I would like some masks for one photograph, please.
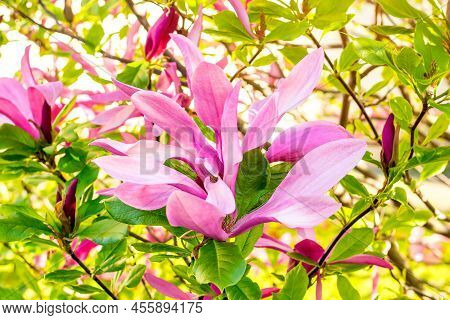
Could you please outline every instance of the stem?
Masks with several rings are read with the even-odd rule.
[[[264,46],[260,45],[257,51],[251,58],[248,62],[248,65],[245,65],[238,70],[237,71],[231,78],[230,81],[231,82],[244,70],[253,63],[253,62],[262,51],[264,48]]]
[[[410,160],[413,157],[414,153],[414,148],[413,150],[415,140],[414,135],[415,137],[415,131],[425,115],[428,110],[428,106],[427,97],[425,97],[422,102],[422,109],[419,115],[411,128],[410,139],[410,145],[411,149],[409,157]]]
[[[66,242],[64,242],[64,248],[65,250],[70,256],[94,281],[114,300],[118,300],[118,299],[110,290],[96,275],[92,273],[88,267],[79,259],[73,251],[70,246],[71,245]]]
[[[341,239],[352,226],[366,215],[377,207],[380,203],[379,199],[375,199],[370,207],[363,211],[343,228],[334,239],[327,249],[324,253],[319,260],[318,264],[319,265],[315,267],[307,274],[310,278],[321,268],[322,268],[325,263],[326,260],[331,252]]]
[[[377,131],[374,125],[366,111],[363,103],[359,99],[351,88],[339,74],[335,68],[331,60],[324,50],[324,56],[327,62],[332,70],[334,75],[358,106],[364,117],[368,123],[375,137],[376,142],[381,145],[381,142]],[[313,33],[308,33],[308,35],[318,48],[322,47],[321,46],[317,39],[311,34]]]
[[[134,238],[140,241],[148,243],[149,241],[150,243],[150,241],[133,232],[129,231],[129,235]]]

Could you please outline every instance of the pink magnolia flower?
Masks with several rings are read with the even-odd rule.
[[[176,12],[175,8],[171,7],[169,10],[165,9],[163,13],[153,26],[149,30],[145,46],[145,55],[147,60],[151,60],[153,58],[158,56],[165,50],[168,43],[170,39],[170,34],[176,30],[178,22],[179,16]]]
[[[293,249],[288,245],[280,241],[265,234],[263,234],[261,238],[256,242],[255,247],[260,248],[267,248],[279,251],[286,254],[291,253],[297,253],[317,263],[318,263],[325,251],[317,242],[309,239],[302,240],[295,245]],[[381,258],[370,254],[358,254],[353,256],[352,256],[345,259],[332,261],[327,262],[328,265],[344,265],[348,264],[365,265],[370,265],[390,269],[394,269],[388,262]],[[322,300],[322,276],[319,269],[315,274],[317,278],[316,289],[316,300]],[[302,265],[308,273],[310,271],[315,267],[307,262],[302,262]],[[296,266],[299,262],[293,259],[290,259],[288,270],[289,270]]]
[[[252,105],[254,115],[241,147],[237,126],[237,112],[240,82],[232,85],[221,68],[204,60],[197,47],[188,39],[179,35],[171,35],[184,57],[189,82],[197,114],[204,124],[213,129],[215,136],[215,144],[208,141],[184,108],[171,99],[159,93],[144,91],[133,92],[131,99],[136,108],[150,121],[154,123],[170,135],[175,144],[168,145],[155,141],[140,140],[134,144],[126,144],[106,139],[97,140],[92,144],[110,151],[115,155],[96,158],[95,163],[111,176],[124,182],[114,190],[114,195],[129,205],[141,209],[152,210],[166,206],[167,217],[171,225],[184,227],[218,240],[227,240],[261,223],[278,222],[292,228],[312,228],[330,216],[341,206],[325,193],[352,169],[363,156],[366,145],[364,141],[354,138],[342,127],[323,121],[305,123],[288,129],[276,138],[266,154],[268,161],[289,161],[295,164],[267,202],[237,221],[234,192],[237,173],[244,152],[261,147],[269,140],[279,119],[287,112],[305,100],[311,93],[319,80],[323,62],[323,53],[321,49],[314,51],[302,60],[292,71],[288,78],[281,80],[273,95]],[[196,180],[164,165],[165,160],[173,158],[186,162],[198,176]]]
[[[12,78],[0,78],[0,115],[4,116],[3,122],[9,122],[21,128],[32,136],[35,140],[43,139],[48,142],[52,142],[52,121],[60,110],[55,102],[60,95],[63,89],[62,83],[58,81],[42,84],[38,84],[35,79],[29,61],[29,54],[30,46],[28,46],[22,59],[21,66],[22,79],[24,83],[25,87],[18,81]]]
[[[229,1],[237,15],[242,24],[247,32],[251,37],[256,38],[254,34],[251,29],[249,18],[247,13],[246,8],[241,1],[242,0],[229,0]],[[247,2],[246,0],[246,4],[247,6]]]

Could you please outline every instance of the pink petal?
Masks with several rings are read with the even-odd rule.
[[[189,39],[195,44],[198,46],[201,36],[202,29],[203,15],[203,11],[202,13],[203,8],[201,4],[200,4],[198,9],[197,18],[194,23],[188,35],[188,39]]]
[[[346,131],[343,127],[334,124],[330,122],[322,121],[311,121],[290,128],[284,131],[275,139],[265,155],[269,162],[281,161],[288,162],[296,162],[309,152],[319,146],[325,143],[341,139],[353,138],[351,134]]]
[[[262,107],[251,123],[244,138],[242,149],[244,153],[248,151],[259,147],[265,144],[270,138],[275,129],[279,119],[277,107],[276,102],[277,97],[277,93],[274,93],[265,103]]]
[[[101,93],[92,93],[88,94],[90,101],[94,104],[99,104],[103,105],[110,104],[110,103],[124,100],[129,100],[129,96],[122,91],[118,90],[116,91]]]
[[[239,19],[247,32],[251,37],[256,38],[251,29],[250,24],[249,18],[245,8],[242,3],[241,0],[229,0],[230,3],[234,9]]]
[[[114,108],[104,111],[98,114],[91,122],[94,124],[101,125],[102,127],[99,132],[100,134],[106,132],[113,130],[119,127],[125,123],[128,119],[141,115],[136,111],[134,106],[119,106]]]
[[[295,196],[321,195],[329,190],[333,186],[339,182],[349,171],[355,167],[364,154],[366,146],[366,144],[363,140],[355,139],[342,139],[323,144],[309,152],[292,167],[288,174],[273,194],[271,200],[279,197],[281,199],[288,199]]]
[[[148,91],[135,93],[132,97],[132,102],[137,108],[149,121],[153,122],[167,132],[173,139],[179,143],[182,148],[191,153],[203,154],[209,152],[215,153],[208,143],[198,127],[186,111],[170,98],[158,93]]]
[[[142,91],[142,89],[126,84],[121,82],[114,78],[111,79],[115,86],[118,88],[129,97],[130,97],[135,93],[141,91]]]
[[[306,56],[293,68],[289,76],[278,85],[277,91],[279,94],[277,102],[278,110],[278,114],[281,115],[295,107],[304,101],[312,92],[320,79],[320,76],[322,71],[324,55],[322,48],[319,48]]]
[[[37,129],[33,126],[28,121],[15,105],[10,102],[10,101],[0,97],[0,114],[2,114],[12,121],[15,125],[21,128],[30,134],[34,139],[39,139],[40,135]]]
[[[360,254],[341,260],[329,262],[329,264],[352,264],[369,265],[373,265],[389,269],[393,269],[392,265],[383,259],[379,257],[373,255],[365,254]]]
[[[240,234],[259,224],[270,222],[278,222],[290,228],[310,228],[316,226],[334,213],[339,209],[340,204],[335,202],[332,198],[324,195],[316,196],[295,197],[290,195],[281,200],[271,198],[266,204],[254,211],[239,219],[233,228],[231,235],[235,236]]]
[[[189,293],[185,293],[176,286],[175,285],[160,278],[155,276],[148,271],[144,276],[145,280],[155,289],[159,292],[171,298],[179,300],[192,300],[196,298],[193,294]]]
[[[266,234],[263,234],[257,241],[255,245],[255,247],[260,248],[267,248],[279,251],[284,253],[291,252],[292,250],[290,246]]]
[[[192,78],[191,86],[191,90],[193,94],[195,106],[198,115],[205,125],[210,126],[217,132],[219,132],[221,127],[221,123],[224,105],[228,95],[232,89],[231,84],[225,75],[224,71],[216,65],[205,62],[201,62],[198,66]]]
[[[224,241],[228,238],[228,234],[222,229],[222,224],[223,220],[226,215],[218,208],[202,199],[185,192],[175,190],[169,198],[166,209],[168,221],[173,226],[180,226],[201,233],[206,236],[217,240]]]
[[[169,10],[165,9],[162,15],[158,19],[153,26],[149,29],[145,46],[145,51],[146,59],[149,60],[160,55],[166,48],[167,44],[170,39],[170,34],[176,30],[178,24],[179,16],[174,7],[170,7]]]
[[[11,101],[11,104],[15,105],[20,113],[27,119],[33,119],[33,116],[28,99],[27,91],[22,85],[22,84],[15,79],[11,78],[0,78],[0,98]]]
[[[175,43],[178,47],[182,54],[184,58],[188,79],[192,78],[197,67],[200,63],[204,61],[203,57],[200,51],[197,47],[192,41],[185,37],[181,35],[175,34],[171,34],[170,37]]]
[[[280,289],[275,287],[271,287],[269,288],[264,288],[261,290],[262,296],[261,294],[261,299],[263,299],[271,296],[275,293],[276,293],[280,291]]]
[[[29,52],[31,47],[30,45],[26,47],[25,52],[22,58],[21,63],[21,70],[22,78],[26,86],[33,86],[37,84],[32,72],[29,59]]]
[[[179,189],[173,186],[164,184],[154,185],[142,185],[130,183],[123,183],[115,189],[114,195],[126,204],[135,208],[143,210],[154,210],[159,209],[165,206],[169,197],[171,193]]]
[[[318,262],[324,252],[324,249],[316,242],[312,240],[306,239],[305,239],[296,244],[294,248],[294,252],[296,252],[306,257],[307,257],[316,262]]]
[[[222,160],[224,167],[223,179],[233,192],[234,191],[236,178],[239,164],[242,160],[242,151],[239,140],[239,135],[237,125],[237,112],[240,86],[241,82],[238,81],[228,96],[225,102],[224,109],[222,117],[220,135],[222,151]]]
[[[98,166],[111,176],[122,181],[136,184],[147,185],[172,184],[181,185],[185,187],[188,191],[201,197],[205,197],[206,195],[203,189],[200,188],[193,180],[179,172],[163,165],[153,157],[147,154],[146,159],[141,159],[137,157],[109,156],[101,157],[93,160]]]
[[[136,21],[128,31],[127,38],[127,44],[126,51],[123,58],[131,60],[134,56],[136,47],[136,36],[138,32],[141,25],[138,19]]]
[[[207,202],[215,206],[225,214],[230,214],[234,212],[236,208],[234,194],[224,181],[219,177],[207,177],[204,182],[204,186],[208,194],[206,201]],[[213,182],[212,179],[216,179],[218,181]]]

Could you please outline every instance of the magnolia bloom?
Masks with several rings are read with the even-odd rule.
[[[145,56],[147,60],[151,60],[153,58],[158,56],[165,50],[168,43],[170,39],[170,34],[176,30],[178,22],[179,16],[176,12],[174,7],[171,7],[169,10],[165,9],[163,13],[153,26],[152,26],[148,32],[147,39],[145,45]]]
[[[306,239],[299,242],[292,248],[288,245],[263,233],[261,238],[256,242],[255,247],[260,248],[269,248],[286,254],[291,253],[296,253],[311,260],[316,263],[318,263],[325,251],[318,243],[310,239]],[[389,269],[394,269],[388,262],[381,258],[370,254],[358,254],[341,260],[329,261],[328,260],[327,265],[367,265],[376,266]],[[316,300],[322,300],[322,276],[320,272],[316,272],[317,279],[316,288]],[[307,262],[302,262],[302,265],[308,273],[310,271],[315,267]],[[299,262],[293,259],[290,259],[288,270],[289,270],[296,266]]]
[[[305,123],[288,129],[275,139],[265,155],[269,162],[286,161],[294,163],[293,167],[265,204],[236,221],[235,184],[240,162],[243,158],[243,153],[262,146],[269,140],[278,122],[284,114],[304,101],[311,93],[319,80],[323,62],[323,52],[320,48],[310,54],[294,67],[289,77],[280,81],[274,93],[266,99],[254,103],[251,110],[254,114],[241,146],[239,139],[237,124],[237,113],[240,83],[231,84],[222,69],[216,65],[204,61],[199,49],[188,39],[179,35],[171,35],[184,57],[189,82],[197,116],[215,133],[215,143],[209,142],[184,108],[168,97],[156,92],[138,91],[133,94],[131,99],[135,107],[149,120],[168,133],[175,142],[171,145],[142,140],[132,145],[106,139],[97,140],[92,144],[110,150],[115,155],[98,158],[94,162],[107,173],[124,182],[112,193],[128,205],[141,209],[152,210],[166,206],[167,217],[171,225],[184,227],[214,239],[223,241],[242,233],[259,224],[270,222],[279,222],[291,228],[312,228],[330,216],[341,206],[325,193],[350,171],[364,155],[366,145],[364,141],[356,139],[341,127],[324,121]],[[163,164],[170,158],[178,159],[188,164],[196,174],[195,180]]]
[[[23,82],[25,87],[18,81],[12,78],[0,78],[0,115],[4,116],[3,120],[0,119],[0,124],[3,122],[9,122],[21,128],[32,136],[35,140],[43,139],[48,142],[52,142],[52,121],[60,110],[55,103],[56,99],[60,96],[63,89],[62,83],[58,81],[42,84],[38,84],[33,75],[33,71],[29,62],[29,53],[30,47],[28,46],[22,59],[21,64],[21,73]]]

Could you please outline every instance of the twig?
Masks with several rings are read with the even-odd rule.
[[[232,82],[239,74],[253,63],[253,62],[262,51],[264,48],[264,46],[260,45],[258,48],[258,49],[254,55],[249,60],[247,65],[245,65],[236,71],[236,73],[231,77],[230,82]]]
[[[68,243],[64,241],[64,248],[65,250],[70,256],[94,281],[114,300],[118,300],[118,299],[111,291],[96,275],[92,273],[88,267],[78,258],[71,248],[69,243]]]
[[[150,243],[150,241],[133,232],[129,231],[129,235],[134,238],[140,241],[148,243],[149,241]]]
[[[324,50],[324,56],[338,81],[339,81],[358,106],[364,117],[368,123],[373,133],[378,144],[381,144],[381,142],[377,131],[374,125],[366,111],[363,103],[359,99],[351,88],[339,74],[335,68],[331,60]],[[308,33],[308,35],[318,48],[322,47],[321,46],[317,39],[311,34],[313,33]]]

